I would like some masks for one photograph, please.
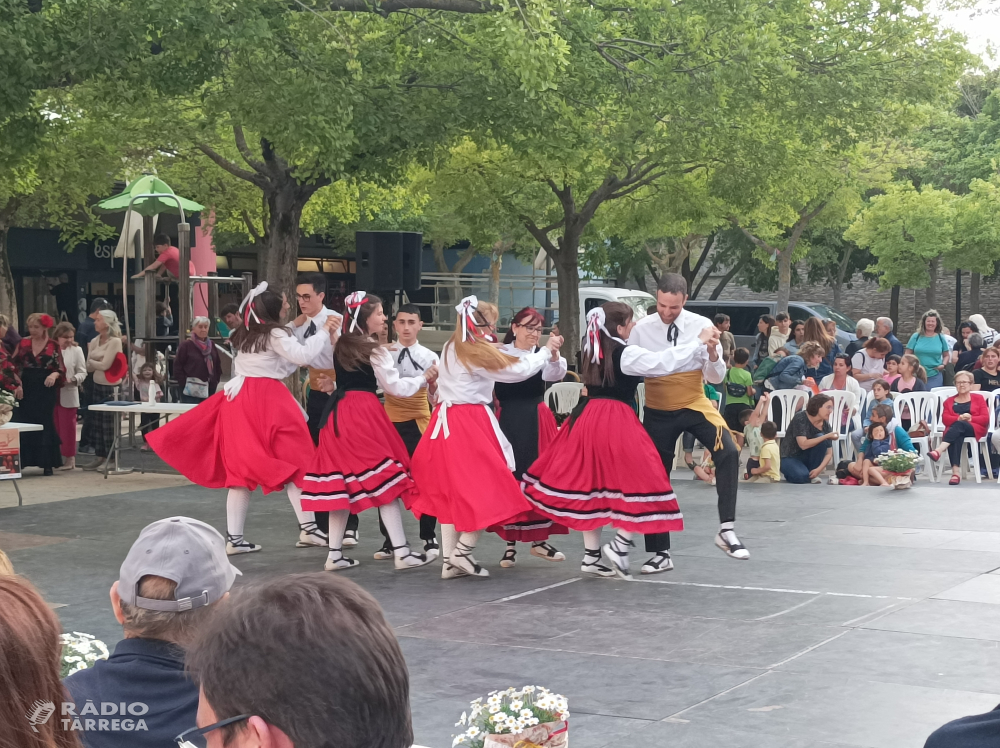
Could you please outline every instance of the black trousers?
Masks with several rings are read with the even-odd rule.
[[[310,390],[307,397],[306,410],[308,417],[308,428],[314,444],[318,447],[322,425],[320,422],[326,405],[331,395],[318,391]],[[324,533],[329,533],[329,512],[318,511],[314,513],[317,527]],[[357,529],[357,517],[353,514],[350,518],[354,520],[354,529]],[[349,520],[347,528],[351,529]]]
[[[416,420],[412,420],[393,424],[403,441],[408,453],[412,457],[420,441],[422,435]],[[428,515],[421,515],[419,522],[419,532],[420,539],[425,541],[434,539],[437,521],[436,517]],[[387,536],[380,518],[380,528],[385,536]]]
[[[669,475],[672,469],[677,438],[684,432],[690,433],[711,451],[716,473],[719,518],[722,523],[734,521],[737,497],[739,462],[739,451],[728,431],[722,430],[722,450],[715,451],[717,427],[708,421],[702,413],[688,409],[673,411],[661,411],[646,407],[644,414],[644,427],[651,438]],[[645,548],[647,552],[657,552],[669,550],[670,546],[669,532],[645,535]]]
[[[960,465],[962,453],[965,448],[964,439],[975,437],[975,431],[971,423],[966,421],[955,421],[948,427],[943,435],[942,440],[948,444],[948,452],[951,465]],[[978,470],[978,465],[973,468]]]

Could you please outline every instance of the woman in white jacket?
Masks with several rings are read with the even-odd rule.
[[[66,372],[65,381],[59,391],[59,400],[54,409],[54,418],[57,433],[61,441],[60,449],[64,462],[60,469],[71,470],[76,467],[75,461],[77,442],[77,412],[80,404],[79,397],[79,388],[87,377],[86,357],[83,351],[75,341],[75,329],[69,322],[61,322],[54,328],[53,337],[60,348]]]

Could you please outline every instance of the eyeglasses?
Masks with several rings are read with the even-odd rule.
[[[203,728],[192,728],[182,733],[175,738],[175,742],[178,744],[179,748],[207,748],[207,743],[206,734],[217,729],[230,725],[243,720],[249,719],[253,715],[245,714],[223,720]]]
[[[541,335],[543,327],[539,326],[518,325],[518,327],[522,328],[529,334],[535,335],[536,334]]]

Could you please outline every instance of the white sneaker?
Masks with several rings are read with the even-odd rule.
[[[740,542],[733,530],[725,530],[719,532],[714,539],[715,545],[731,557],[740,560],[748,560],[750,556],[749,552]]]
[[[345,531],[343,542],[343,546],[352,547],[357,545],[360,537],[358,530],[349,530],[351,529]]]
[[[641,573],[645,575],[670,571],[674,569],[674,565],[669,552],[665,551],[661,551],[647,561],[641,568]]]
[[[246,541],[242,536],[238,537],[227,535],[226,551],[227,555],[235,555],[256,552],[261,550],[261,546]]]
[[[328,558],[325,563],[324,568],[327,571],[338,571],[354,567],[359,565],[359,562],[355,560],[342,555],[339,559],[335,560]]]
[[[329,543],[327,534],[322,531],[313,523],[306,523],[300,526],[300,535],[296,547],[300,548],[309,547],[328,547]]]

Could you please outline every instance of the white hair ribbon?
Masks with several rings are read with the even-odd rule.
[[[239,310],[244,321],[244,325],[248,328],[251,314],[257,323],[262,324],[253,307],[253,300],[268,289],[268,285],[267,281],[262,281],[248,293],[241,303]]]
[[[366,291],[355,291],[348,295],[345,300],[345,307],[348,314],[351,318],[351,324],[349,328],[349,332],[353,332],[357,326],[359,313],[360,309],[365,302],[366,296]]]
[[[596,307],[587,313],[586,319],[587,323],[584,346],[585,351],[590,354],[592,363],[599,364],[603,355],[601,345],[601,334],[605,329],[606,315],[603,307]]]
[[[461,301],[455,308],[458,313],[461,320],[462,328],[462,341],[466,342],[468,335],[472,334],[474,343],[474,334],[476,326],[473,314],[478,309],[478,298],[473,294],[462,299]]]

